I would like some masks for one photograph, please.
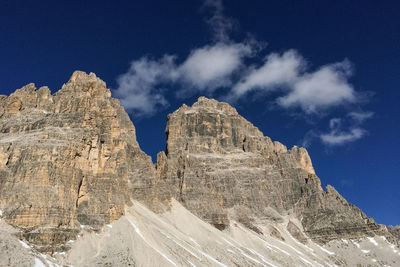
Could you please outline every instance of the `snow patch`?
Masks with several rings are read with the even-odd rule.
[[[264,243],[265,243],[267,248],[271,250],[273,250],[273,248],[280,251],[281,252],[289,256],[291,256],[288,252],[280,248],[269,243],[263,239],[256,235],[253,235],[260,240]]]
[[[238,250],[239,250],[240,254],[241,254],[247,258],[259,264],[261,264],[261,262],[247,254],[241,249],[233,244],[225,238],[222,238],[226,243]],[[222,243],[220,242],[218,243],[222,245]],[[237,243],[236,241],[235,243]],[[240,245],[239,243],[238,245]]]
[[[260,254],[256,251],[252,249],[249,249],[252,253],[256,255],[260,258],[261,258],[262,261],[267,264],[273,267],[278,267],[268,261]]]
[[[128,220],[133,227],[136,233],[144,240],[145,240],[145,239],[140,230],[133,221],[134,220],[132,220],[128,217],[127,216]]]
[[[261,264],[261,262],[245,253],[244,251],[239,248],[237,248],[240,252],[242,255],[251,260],[259,264]]]
[[[224,241],[230,245],[230,246],[235,247],[231,242],[224,238],[223,239]]]
[[[259,264],[263,264],[261,262],[256,259],[252,257],[246,253],[240,248],[236,246],[232,243],[226,239],[224,237],[223,239],[224,241],[231,246],[237,249],[242,255]],[[252,252],[252,250],[248,248],[245,248],[248,250]],[[254,253],[253,253],[253,254],[257,255]],[[235,243],[237,243],[236,241]]]
[[[197,242],[197,241],[190,237],[188,238],[195,244],[200,247],[201,247]]]
[[[358,243],[354,241],[351,242],[358,248],[360,248],[360,247],[359,243]]]
[[[162,234],[166,237],[171,240],[180,247],[196,258],[199,260],[201,260],[201,258],[190,250],[172,238],[168,235],[160,231],[161,235]]]
[[[304,255],[304,254],[292,246],[282,241],[278,240],[281,244],[285,245],[293,250],[300,255]]]
[[[372,259],[373,262],[377,262],[377,260],[376,259]]]
[[[193,267],[195,267],[197,266],[188,260],[187,262]]]
[[[0,217],[2,217],[3,213],[2,209],[1,211],[0,209]]]
[[[289,256],[291,256],[290,253],[289,253],[286,251],[278,247],[271,244],[269,244],[269,247],[270,245],[273,249],[274,248]],[[268,243],[266,241],[267,245],[268,245]]]
[[[200,251],[201,254],[207,258],[211,260],[217,264],[224,267],[228,267],[227,266],[211,256],[206,253],[202,251]]]
[[[34,267],[46,267],[40,259],[36,258],[35,259],[35,263]]]
[[[152,246],[144,237],[140,230],[135,223],[130,217],[131,216],[127,216],[127,218],[129,222],[133,227],[135,231],[142,239],[147,245],[153,249],[163,257],[169,262],[175,266],[177,266],[177,264],[170,259],[163,253],[158,249]]]
[[[57,266],[55,267],[60,267],[60,265],[56,264],[54,264],[51,262],[47,260],[46,261],[49,266],[50,267]]]
[[[27,249],[31,249],[31,247],[27,244],[24,242],[20,240],[19,239],[20,244],[25,248]]]
[[[314,260],[314,263],[319,266],[324,267],[325,267],[325,266],[321,264]]]
[[[57,261],[56,260],[55,258],[48,255],[47,255],[40,253],[39,252],[39,256],[41,256],[45,261],[49,267],[54,267],[52,266],[59,267],[61,266],[48,260],[49,258],[53,260],[53,261]],[[58,252],[58,255],[59,254],[65,254],[65,252]],[[39,260],[43,262],[42,259],[39,259]],[[53,254],[56,254],[57,252],[55,253]]]
[[[342,239],[342,242],[346,244],[349,244],[348,240],[344,239]]]
[[[368,237],[368,240],[373,244],[376,246],[378,246],[378,244],[374,238],[372,237]]]
[[[326,249],[319,245],[317,245],[321,250],[330,255],[334,255],[335,253]]]
[[[366,254],[370,252],[370,250],[367,250],[361,249],[362,252]]]
[[[285,229],[285,231],[288,235],[295,243],[301,247],[303,247],[311,251],[311,252],[315,251],[313,249],[304,244],[300,242],[291,235],[290,232]],[[293,250],[294,248],[290,246]],[[281,242],[283,241],[277,240]],[[295,251],[298,252],[300,254],[297,250]],[[302,253],[301,255],[303,255]]]
[[[111,224],[107,224],[107,227],[112,228],[112,225]]]
[[[173,240],[176,244],[182,248],[196,258],[200,260],[201,260],[199,256],[198,256],[190,250],[189,249],[185,247],[181,244],[175,240]]]
[[[314,266],[311,262],[307,260],[300,256],[298,257],[304,262],[312,266]]]

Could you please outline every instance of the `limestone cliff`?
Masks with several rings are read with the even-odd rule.
[[[0,96],[0,208],[3,212],[3,217],[9,224],[21,228],[26,239],[44,250],[52,250],[63,249],[56,247],[75,237],[81,227],[91,227],[95,229],[118,218],[123,214],[125,205],[130,203],[130,198],[144,199],[152,189],[155,175],[155,171],[150,157],[142,152],[136,140],[135,129],[127,114],[116,99],[112,98],[110,90],[106,88],[106,84],[92,73],[88,74],[77,71],[59,91],[52,96],[47,86],[36,89],[34,84],[27,85],[8,96]]]
[[[134,125],[118,101],[112,97],[104,82],[95,75],[77,71],[59,91],[52,95],[47,87],[36,88],[34,84],[27,85],[8,96],[0,96],[0,216],[9,224],[20,229],[19,235],[41,251],[51,252],[69,249],[67,241],[76,237],[82,228],[98,231],[104,225],[120,218],[133,200],[138,200],[156,212],[166,211],[159,208],[170,206],[173,197],[192,213],[221,230],[230,227],[230,221],[238,222],[256,233],[270,232],[272,236],[283,240],[282,234],[271,223],[283,223],[287,231],[301,242],[305,242],[310,237],[321,243],[340,238],[350,238],[380,234],[392,238],[386,228],[378,226],[359,209],[345,200],[333,187],[328,186],[326,191],[322,189],[306,150],[298,147],[287,149],[282,143],[274,142],[241,116],[229,104],[202,97],[190,107],[185,105],[168,116],[166,151],[158,154],[156,166],[140,148],[136,138]],[[288,216],[295,221],[286,222]]]
[[[271,220],[276,220],[280,216],[274,216],[272,210],[282,215],[294,214],[299,218],[306,233],[319,242],[324,242],[343,237],[356,237],[362,235],[372,235],[385,230],[380,228],[358,208],[350,204],[332,187],[328,186],[326,191],[322,190],[320,181],[315,173],[309,156],[306,150],[295,146],[289,150],[282,144],[264,136],[256,127],[239,115],[235,109],[226,103],[222,103],[212,99],[201,97],[191,108],[185,105],[168,116],[167,132],[167,150],[158,155],[157,169],[164,180],[171,185],[174,198],[178,199],[185,207],[218,228],[223,229],[229,225],[230,217],[257,231],[256,225],[267,223]]]

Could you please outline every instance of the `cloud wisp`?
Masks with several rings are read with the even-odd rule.
[[[340,118],[332,118],[329,123],[329,132],[320,134],[319,137],[322,142],[323,143],[330,146],[338,146],[353,142],[361,138],[367,134],[367,131],[361,127],[362,123],[366,120],[372,118],[373,114],[372,112],[350,112],[346,119]],[[344,122],[347,122],[347,127],[344,127]]]
[[[359,127],[353,127],[347,130],[348,131],[343,131],[341,128],[341,119],[337,118],[335,118],[330,120],[330,130],[328,133],[322,134],[320,136],[322,142],[328,145],[342,145],[349,142],[352,142],[359,139],[364,136],[365,132],[366,131]]]
[[[228,42],[230,39],[229,34],[234,28],[235,22],[232,18],[228,18],[224,13],[224,6],[222,0],[204,0],[204,7],[211,11],[211,17],[206,18],[206,22],[212,32],[214,41],[217,42]]]

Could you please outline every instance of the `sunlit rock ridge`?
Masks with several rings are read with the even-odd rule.
[[[156,164],[141,150],[136,138],[134,125],[117,99],[113,98],[105,83],[94,74],[76,71],[62,88],[52,96],[48,87],[36,88],[34,84],[28,84],[9,96],[0,96],[0,265],[22,265],[22,259],[28,266],[38,261],[44,264],[104,265],[161,266],[169,265],[186,266],[234,265],[245,266],[341,265],[364,264],[378,265],[400,263],[397,232],[377,224],[357,207],[349,203],[331,186],[323,190],[306,149],[295,146],[290,149],[266,136],[243,117],[229,104],[202,97],[190,107],[185,104],[168,116],[166,131],[167,138],[166,149],[158,154]],[[374,244],[370,249],[359,247],[365,244]]]

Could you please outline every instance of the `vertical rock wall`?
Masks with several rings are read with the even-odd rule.
[[[167,151],[158,155],[157,169],[162,178],[171,185],[173,196],[190,210],[208,222],[221,229],[229,226],[229,219],[233,218],[254,229],[256,223],[266,223],[273,218],[271,210],[277,211],[281,214],[294,214],[302,221],[304,230],[314,239],[323,242],[343,236],[356,236],[364,234],[373,234],[379,230],[372,218],[368,218],[359,209],[342,198],[333,187],[328,186],[326,193],[321,187],[320,180],[316,175],[307,151],[296,146],[289,150],[279,142],[272,142],[270,138],[264,136],[256,127],[239,115],[235,109],[226,103],[202,97],[191,107],[184,105],[169,116],[166,130],[167,136]]]
[[[0,208],[3,212],[3,217],[10,224],[23,229],[25,238],[46,250],[48,244],[61,244],[75,236],[80,229],[81,225],[97,229],[106,223],[119,218],[124,212],[124,207],[133,198],[152,201],[149,196],[156,174],[150,157],[142,152],[136,140],[135,129],[127,114],[116,99],[111,98],[111,94],[104,83],[92,73],[75,72],[70,79],[56,94],[52,95],[47,87],[36,89],[34,85],[30,84],[18,90],[8,97],[0,96]]]

